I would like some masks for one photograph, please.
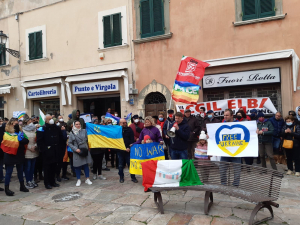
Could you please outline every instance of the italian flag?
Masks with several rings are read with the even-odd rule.
[[[193,160],[187,160],[167,160],[153,161],[153,160],[141,163],[143,172],[143,181],[144,191],[148,191],[148,188],[155,187],[175,187],[190,186],[203,185],[199,178],[198,174],[194,165]]]
[[[39,109],[39,123],[42,127],[45,123],[45,116],[43,112]]]

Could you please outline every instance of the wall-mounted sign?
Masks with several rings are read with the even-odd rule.
[[[57,96],[59,95],[58,91],[57,86],[53,86],[51,87],[47,87],[32,89],[27,89],[27,98],[30,99],[35,98],[39,98],[48,97]]]
[[[72,93],[75,94],[92,93],[103,92],[118,91],[119,89],[118,80],[114,80],[112,81],[105,81],[88,83],[78,84],[73,84],[72,87]]]
[[[268,69],[249,71],[238,72],[230,73],[218,74],[208,75],[204,76],[203,81],[203,88],[209,88],[224,87],[231,86],[246,85],[250,85],[268,83],[275,83],[280,82],[280,68],[271,68],[273,69]]]

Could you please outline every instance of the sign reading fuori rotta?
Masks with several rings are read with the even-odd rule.
[[[272,68],[270,69],[264,69],[260,70],[246,71],[230,73],[218,74],[208,75],[204,76],[203,81],[203,88],[208,88],[225,87],[230,86],[247,85],[251,85],[269,83],[276,83],[280,82],[280,68]]]
[[[73,94],[93,93],[101,92],[105,92],[118,91],[119,89],[118,80],[111,80],[113,81],[109,81],[93,82],[89,83],[73,84],[72,86],[72,90]]]

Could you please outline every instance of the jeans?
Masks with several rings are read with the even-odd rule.
[[[36,158],[32,158],[34,159],[25,159],[24,167],[24,171],[27,183],[28,182],[33,180],[33,176],[36,162]]]
[[[220,173],[221,183],[224,185],[229,185],[227,179],[227,175],[228,165],[225,165],[221,164],[220,169]],[[239,186],[241,170],[241,165],[233,165],[234,175],[234,179],[232,185],[237,186]],[[228,162],[237,163],[241,164],[242,162],[242,158],[238,157],[221,157],[221,161],[224,162]]]
[[[9,185],[11,176],[13,171],[14,165],[12,164],[6,164],[5,166],[6,170],[5,181],[5,185]],[[23,175],[23,164],[16,164],[18,178],[20,183],[23,183],[24,182]]]
[[[273,149],[277,149],[275,150],[279,149],[281,141],[282,140],[278,137],[274,137],[273,135]]]
[[[276,164],[273,155],[273,150],[272,143],[259,143],[259,153],[262,165],[262,167],[263,167],[267,168],[266,164],[266,160],[265,155],[267,154],[268,157],[270,161],[271,165],[274,170],[277,170]]]
[[[4,179],[3,170],[3,159],[0,159],[0,180],[3,180]]]
[[[169,148],[172,160],[181,159],[188,159],[188,151],[186,150],[176,150]]]
[[[123,169],[126,164],[127,164],[130,169],[130,153],[125,151],[121,151],[117,152],[117,153],[119,160],[119,173],[118,173],[120,177],[124,179],[124,173]],[[131,174],[131,179],[136,179],[135,175],[133,174]]]
[[[77,167],[74,167],[77,179],[80,179],[81,171],[82,167],[84,169],[85,177],[88,178],[89,178],[89,169],[88,164],[85,164],[85,165]]]

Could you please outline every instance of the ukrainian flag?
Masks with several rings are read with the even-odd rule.
[[[89,148],[111,148],[123,150],[127,150],[126,149],[122,135],[122,128],[123,127],[119,126],[97,125],[89,123],[86,123],[86,127],[88,138],[88,142]]]

